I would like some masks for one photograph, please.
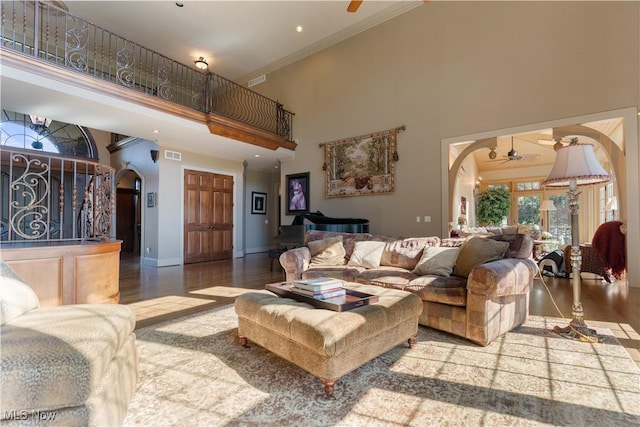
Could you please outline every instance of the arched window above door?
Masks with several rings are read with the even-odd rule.
[[[0,124],[0,144],[4,146],[74,157],[81,157],[96,160],[98,159],[98,153],[93,139],[88,131],[77,125],[57,121],[33,115],[28,115],[7,110],[2,110],[2,118]]]

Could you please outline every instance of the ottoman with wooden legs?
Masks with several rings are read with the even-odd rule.
[[[418,296],[409,292],[347,282],[347,288],[379,296],[376,303],[341,312],[315,308],[306,303],[278,296],[266,290],[246,293],[236,297],[235,310],[238,317],[238,334],[243,347],[251,341],[307,371],[322,380],[327,397],[331,397],[337,380],[358,367],[404,342],[413,347],[418,330],[418,319],[422,309],[422,302]]]

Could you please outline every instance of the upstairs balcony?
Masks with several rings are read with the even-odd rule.
[[[48,2],[2,1],[1,6],[0,39],[0,54],[4,63],[20,63],[34,73],[55,74],[76,85],[82,85],[107,92],[117,86],[119,94],[131,101],[203,122],[211,133],[273,150],[280,148],[294,150],[296,146],[292,136],[293,113],[285,109],[283,105],[212,72],[203,72],[169,58],[72,15],[68,12]]]

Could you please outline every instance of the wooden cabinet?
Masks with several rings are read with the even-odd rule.
[[[35,291],[43,307],[69,304],[92,303],[118,303],[120,295],[119,290],[119,261],[121,241],[117,240],[110,241],[21,243],[3,245],[1,255],[4,261]]]

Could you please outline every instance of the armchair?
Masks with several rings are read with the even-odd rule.
[[[38,296],[0,259],[0,340],[2,348],[0,356],[0,424],[7,425],[41,424],[43,413],[47,418],[47,425],[120,425],[125,418],[128,405],[135,391],[137,382],[137,356],[134,331],[135,315],[129,307],[115,304],[79,304],[40,308]]]
[[[582,273],[586,272],[595,274],[601,276],[607,283],[611,283],[611,276],[605,268],[601,259],[597,252],[593,248],[591,243],[584,243],[579,245],[582,258],[580,272]],[[567,273],[572,271],[570,255],[571,255],[571,244],[564,248],[564,269]]]

